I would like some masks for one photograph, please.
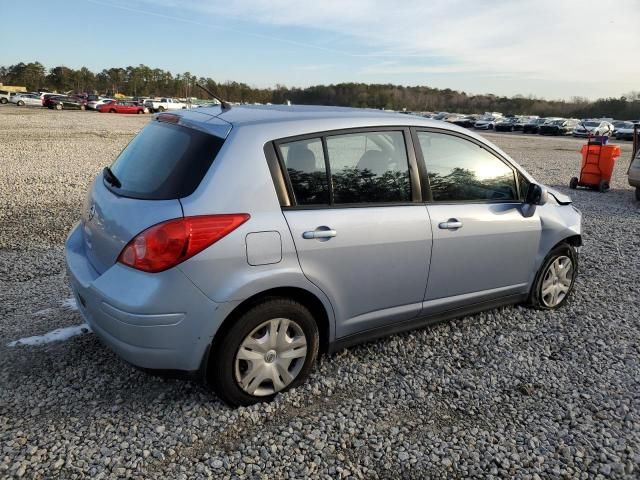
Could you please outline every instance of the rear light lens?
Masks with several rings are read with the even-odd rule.
[[[153,226],[142,232],[132,239],[123,250],[118,258],[119,262],[136,269],[148,272],[159,272],[169,269],[195,255],[227,235],[244,223],[251,217],[247,214],[222,214],[218,215],[194,216],[170,220]]]

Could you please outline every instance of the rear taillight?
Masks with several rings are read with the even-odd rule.
[[[174,219],[155,225],[140,233],[128,243],[119,256],[118,261],[133,268],[148,272],[158,272],[169,269],[195,255],[227,235],[244,223],[251,217],[247,214],[221,214],[217,215],[196,216]]]

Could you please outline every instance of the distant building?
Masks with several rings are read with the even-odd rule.
[[[0,89],[11,92],[27,92],[27,88],[24,86],[14,86],[4,85],[0,81]]]

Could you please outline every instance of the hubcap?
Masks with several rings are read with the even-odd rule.
[[[560,256],[551,263],[544,274],[541,290],[541,299],[545,306],[550,307],[554,307],[562,302],[569,292],[573,279],[573,264],[570,258],[566,256]]]
[[[305,362],[307,351],[307,345],[306,338],[302,329],[295,321],[282,318],[278,318],[265,321],[252,331],[241,343],[235,358],[235,378],[238,384],[246,393],[256,396],[263,396],[270,395],[282,390],[292,383],[300,372]]]

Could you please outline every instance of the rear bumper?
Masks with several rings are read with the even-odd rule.
[[[202,361],[215,333],[232,306],[227,303],[220,304],[212,302],[178,269],[174,268],[161,273],[151,274],[135,270],[120,264],[115,264],[100,275],[85,256],[81,229],[77,225],[69,235],[65,247],[66,264],[70,282],[81,314],[103,343],[128,362],[138,367],[157,370],[195,371],[200,369]]]

